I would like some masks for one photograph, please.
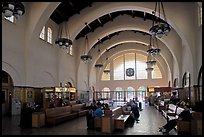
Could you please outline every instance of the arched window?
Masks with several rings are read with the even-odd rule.
[[[160,70],[157,64],[156,63],[153,67],[152,75],[152,79],[158,79],[162,78],[162,75]]]
[[[136,54],[136,78],[139,79],[147,79],[147,73],[146,69],[147,65],[146,66],[147,56],[140,54]]]
[[[123,55],[122,55],[118,56],[118,57],[114,59],[113,63],[114,71],[114,80],[124,80],[124,64]]]
[[[126,101],[130,101],[129,100],[134,98],[134,93],[135,89],[132,87],[127,87],[126,94]]]
[[[137,100],[140,102],[145,101],[146,93],[146,88],[144,86],[140,86],[138,89],[137,94]]]
[[[47,33],[47,42],[51,44],[52,44],[52,29],[49,27],[48,26]]]
[[[45,26],[43,26],[43,27],[40,34],[40,38],[44,40],[45,40]]]
[[[114,92],[114,97],[113,97],[116,102],[118,102],[123,101],[124,95],[123,97],[123,93],[122,95],[123,91],[122,87],[116,87],[115,91]]]
[[[106,71],[105,72],[103,71],[101,80],[103,81],[110,80],[110,71],[106,72]],[[106,70],[110,70],[110,62],[105,68],[104,70]]]
[[[143,79],[147,79],[147,73],[146,69],[147,65],[146,63],[147,59],[147,55],[145,55],[137,53],[126,53],[116,57],[111,63],[113,63],[113,71],[109,71],[112,72],[113,72],[113,80],[128,80]],[[158,79],[162,78],[162,74],[157,64],[156,66],[155,64],[154,69],[152,74],[152,78],[154,79]],[[111,73],[106,73],[108,74],[103,73],[102,76],[101,80],[110,80]],[[105,70],[110,70],[110,66],[106,66]]]
[[[13,23],[14,23],[15,19],[13,15],[10,17],[4,17],[5,19]]]
[[[174,87],[178,87],[178,78],[175,78],[174,81],[173,85]]]
[[[110,97],[110,89],[108,87],[104,87],[102,90],[102,98],[105,99],[109,99]]]

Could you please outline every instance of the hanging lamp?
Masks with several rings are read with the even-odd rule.
[[[170,26],[167,22],[166,16],[165,14],[164,7],[162,2],[156,2],[155,7],[155,9],[153,13],[154,20],[153,18],[152,26],[149,30],[150,34],[153,35],[154,35],[160,38],[164,35],[166,35],[171,31],[171,27]],[[161,14],[161,12],[163,12],[164,20],[164,22],[161,22],[160,18]],[[158,13],[158,16],[155,15]]]
[[[88,47],[86,46],[89,46],[87,34],[85,37],[85,47],[84,54],[80,56],[82,57],[80,57],[82,61],[86,63],[91,61],[92,60],[92,56],[87,54],[86,55],[86,51]]]

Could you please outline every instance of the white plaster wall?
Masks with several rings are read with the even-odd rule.
[[[11,75],[15,85],[25,85],[25,80],[26,82],[25,75],[25,66],[24,62],[25,58],[24,51],[25,46],[24,41],[25,30],[24,26],[25,24],[24,23],[25,17],[20,18],[20,20],[17,20],[15,24],[8,21],[4,19],[4,16],[2,16],[2,69],[4,70]]]

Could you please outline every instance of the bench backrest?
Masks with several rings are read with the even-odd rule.
[[[173,104],[169,104],[169,107],[167,108],[172,111],[171,111],[176,113],[176,115],[178,115],[184,110],[183,108],[179,107],[176,106],[176,105]],[[177,107],[177,108],[176,107]]]
[[[72,109],[72,111],[77,111],[86,109],[85,108],[85,103],[81,103],[83,104],[77,104],[71,105]]]
[[[123,114],[122,111],[122,107],[118,107],[112,110],[112,114],[114,114],[114,118],[116,118]]]
[[[71,106],[66,106],[62,107],[50,108],[47,108],[45,111],[47,116],[50,115],[54,115],[62,113],[71,112]]]
[[[169,104],[169,105],[168,109],[173,112],[177,111],[176,110],[176,105],[172,104]]]
[[[178,116],[184,109],[180,107],[179,108],[178,106],[176,113]]]

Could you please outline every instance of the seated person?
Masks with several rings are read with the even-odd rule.
[[[97,103],[96,105],[97,109],[96,107],[95,111],[93,111],[93,117],[102,117],[103,113],[103,112],[101,108],[101,103]]]
[[[107,103],[105,103],[104,106],[104,110],[110,110],[110,109]]]
[[[175,127],[177,124],[177,120],[190,121],[192,116],[191,117],[191,113],[189,109],[189,106],[185,105],[184,108],[184,110],[178,115],[178,119],[173,119],[167,122],[168,123],[163,126],[164,127],[159,128],[159,131],[165,133],[169,133],[169,131],[171,131],[174,127],[175,129]]]

